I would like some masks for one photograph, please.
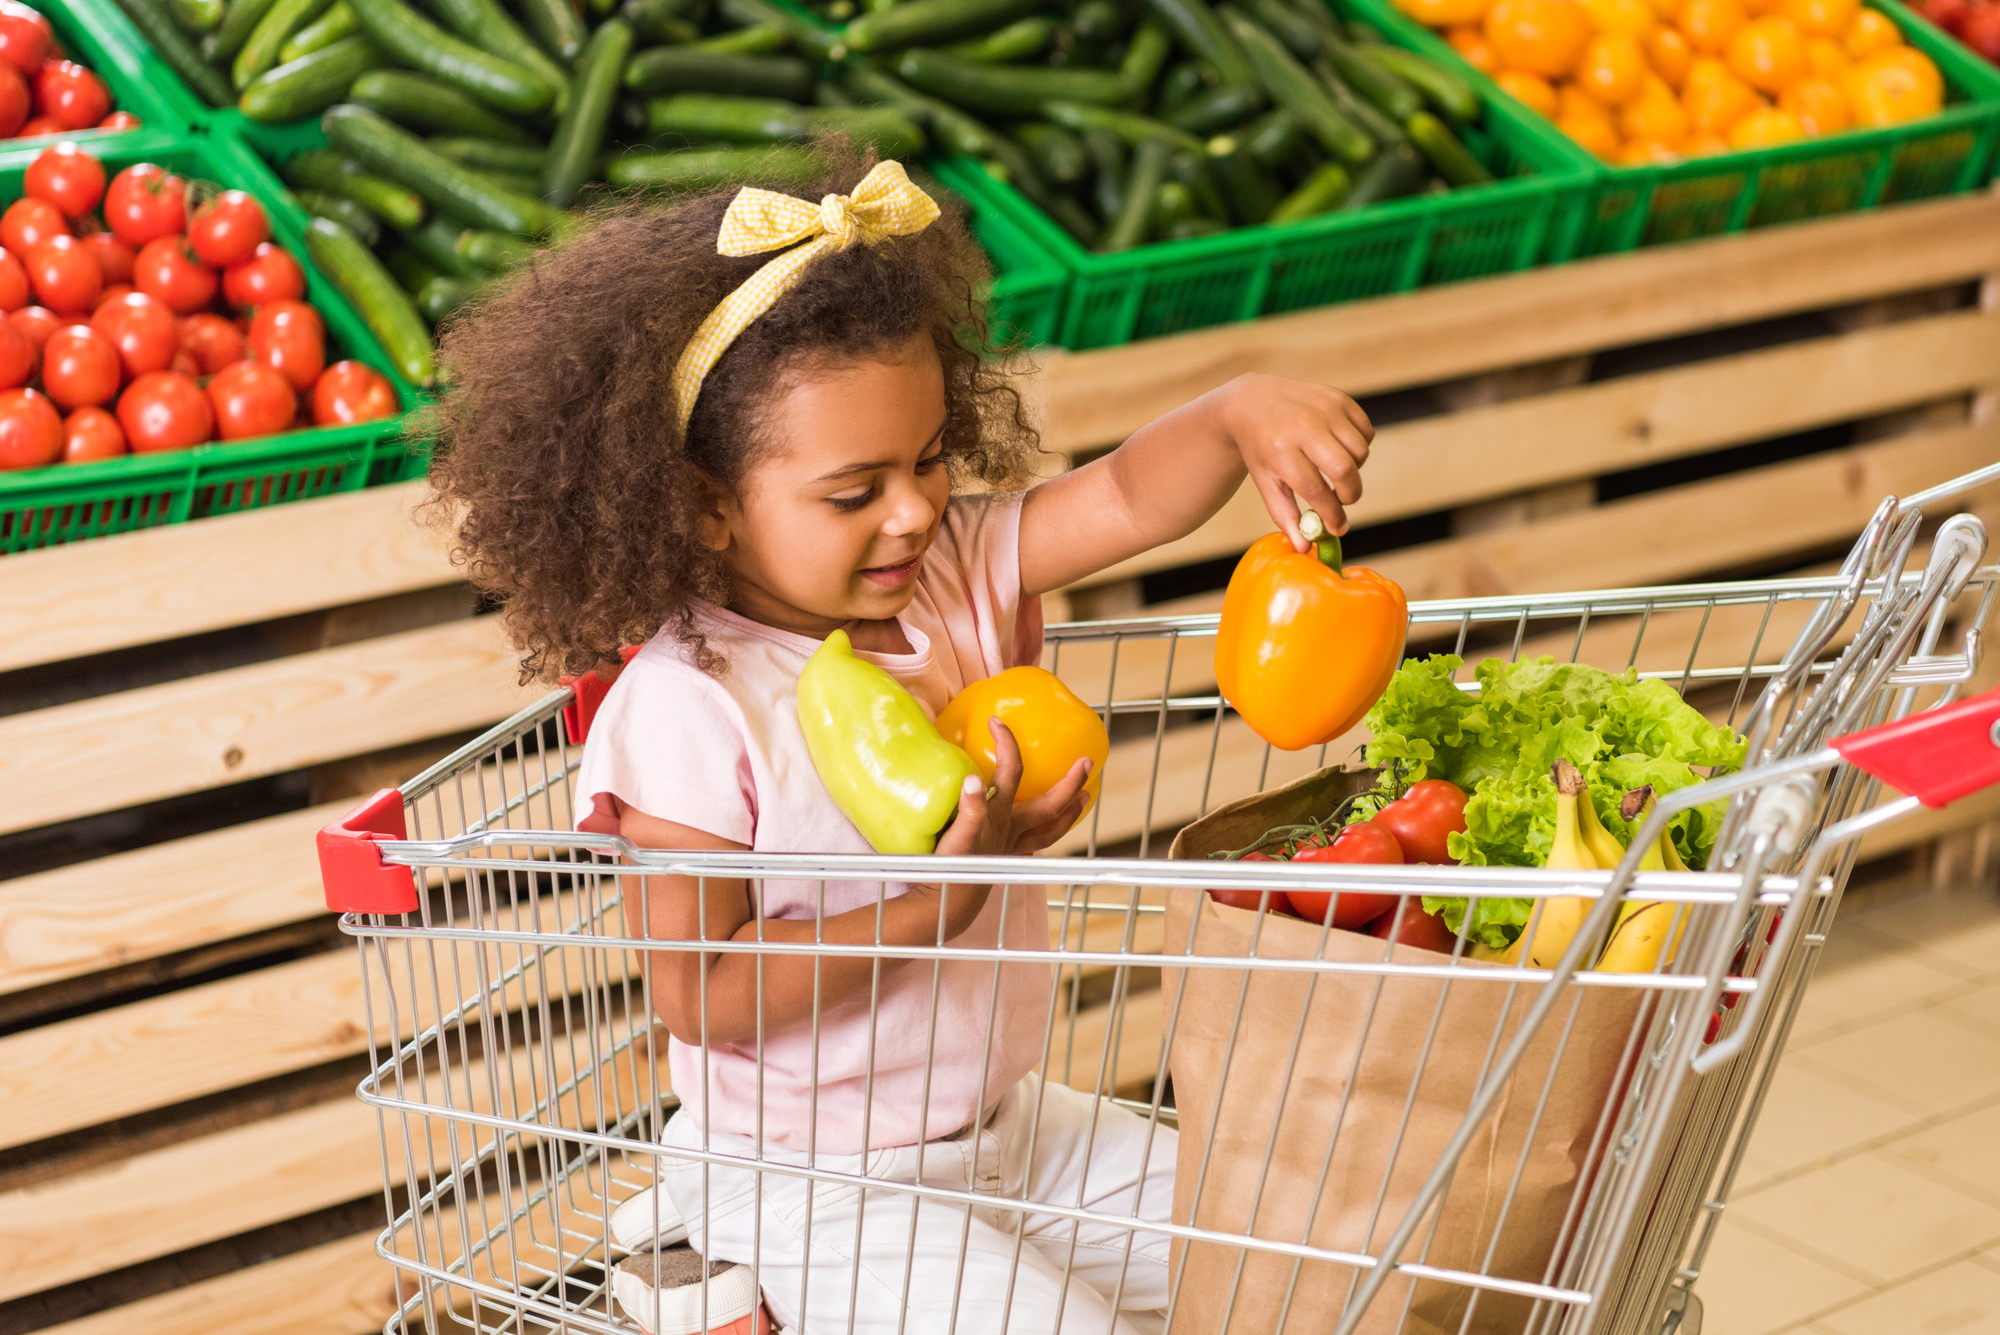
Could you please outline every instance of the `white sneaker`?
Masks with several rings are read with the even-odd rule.
[[[751,1267],[724,1261],[709,1262],[685,1245],[643,1250],[616,1263],[612,1277],[613,1292],[623,1313],[651,1335],[769,1335],[770,1324],[762,1306]],[[705,1320],[703,1272],[707,1275]]]
[[[663,1188],[653,1187],[642,1191],[617,1207],[610,1218],[611,1233],[618,1245],[628,1251],[645,1251],[657,1246],[672,1246],[686,1241],[690,1233],[685,1221]]]

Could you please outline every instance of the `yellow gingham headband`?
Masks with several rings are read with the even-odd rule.
[[[752,187],[742,188],[728,207],[719,230],[717,249],[721,255],[743,256],[774,251],[810,239],[807,243],[764,264],[710,313],[683,351],[670,382],[678,424],[684,432],[705,377],[734,340],[800,279],[807,267],[823,254],[845,250],[858,241],[874,246],[887,237],[920,233],[940,216],[936,202],[910,182],[900,163],[880,161],[857,185],[852,195],[827,194],[817,206],[792,196]]]

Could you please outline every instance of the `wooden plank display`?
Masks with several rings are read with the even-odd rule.
[[[382,1328],[397,1288],[363,1221],[380,1215],[386,1154],[391,1188],[451,1161],[441,1122],[382,1117],[351,1095],[371,1041],[417,1031],[522,957],[515,951],[437,946],[438,995],[392,1017],[323,907],[312,835],[376,785],[405,777],[532,700],[495,618],[478,615],[410,483],[0,558],[0,695],[61,702],[0,708],[0,1268],[0,1334],[359,1335]],[[1036,353],[1024,382],[1059,464],[1096,452],[1165,410],[1242,372],[1267,371],[1326,381],[1385,405],[1352,544],[1417,598],[1454,598],[1826,571],[1885,493],[1906,494],[2000,457],[2000,194],[1877,210],[1078,354]],[[1057,668],[1087,701],[1152,702],[1122,716],[1097,810],[1054,851],[1162,852],[1176,827],[1211,807],[1323,764],[1322,752],[1274,753],[1233,717],[1156,703],[1214,692],[1211,640],[1070,642]],[[1518,648],[1663,673],[1776,661],[1806,614],[1796,603],[1595,619],[1584,634],[1529,625]],[[1154,968],[1066,969],[1046,1069],[1076,1085],[1149,1100],[1165,1015]],[[1271,525],[1247,487],[1197,532],[1049,600],[1091,617],[1214,613],[1231,559]],[[493,992],[492,1021],[529,1033],[542,983],[555,1007],[595,984],[569,950]],[[585,1171],[559,1185],[549,1238],[595,1236],[617,1183]],[[2000,802],[1972,801],[1869,845],[1869,854],[1991,830]],[[547,1088],[519,1045],[474,1059],[482,1099]],[[1096,912],[1057,931],[1072,948],[1116,949],[1124,918]],[[642,1057],[601,1073],[608,1107],[631,1108],[650,1076]],[[489,1272],[572,1264],[566,1249],[479,1261]],[[574,923],[582,889],[544,888],[543,910]],[[564,819],[559,791],[508,822],[532,828]],[[102,687],[53,695],[49,683],[88,663]],[[193,666],[216,640],[242,642],[229,667]],[[1146,915],[1131,947],[1157,952],[1162,919]],[[504,766],[479,771],[489,793],[520,791]],[[1124,906],[1129,890],[1096,886],[1091,904]],[[2000,487],[1966,503],[2000,519]],[[1412,640],[1412,652],[1451,646],[1450,630]],[[1359,731],[1324,748],[1337,761],[1363,742]],[[587,1066],[590,1044],[552,1050]]]

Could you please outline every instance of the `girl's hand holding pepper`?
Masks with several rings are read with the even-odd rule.
[[[1337,536],[1348,530],[1345,506],[1359,501],[1363,488],[1359,470],[1368,458],[1375,428],[1351,396],[1329,387],[1262,373],[1238,377],[1206,397],[1219,399],[1217,410],[1272,518],[1299,553],[1312,546],[1300,531],[1300,496]]]

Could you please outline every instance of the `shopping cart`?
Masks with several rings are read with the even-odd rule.
[[[358,1092],[380,1115],[387,1223],[377,1250],[395,1266],[400,1304],[386,1331],[631,1332],[635,1324],[612,1298],[614,1270],[638,1246],[612,1225],[618,1205],[647,1210],[668,1157],[722,1163],[723,1156],[659,1143],[676,1105],[640,955],[650,951],[854,954],[931,971],[949,959],[1054,965],[1041,1073],[1173,1127],[1179,977],[1288,975],[1332,988],[1337,981],[1506,993],[1453,1135],[1420,1166],[1421,1185],[1379,1208],[1359,1246],[1329,1247],[1302,1235],[1198,1226],[1200,1202],[1147,1230],[1172,1236],[1177,1266],[1198,1246],[1240,1257],[1223,1310],[1234,1310],[1248,1261],[1291,1276],[1276,1331],[1435,1330],[1410,1305],[1418,1285],[1455,1292],[1451,1330],[1512,1329],[1547,1335],[1696,1335],[1702,1318],[1694,1286],[1787,1033],[1865,834],[2000,778],[2000,691],[1957,702],[1980,665],[1980,634],[2000,585],[1976,518],[1924,522],[1924,511],[2000,476],[2000,465],[1906,500],[1886,499],[1841,567],[1823,576],[1544,596],[1412,604],[1410,648],[1515,658],[1535,653],[1640,670],[1749,736],[1747,768],[1668,795],[1614,872],[1163,861],[1157,839],[1209,810],[1343,760],[1346,743],[1290,756],[1256,742],[1215,694],[1208,666],[1213,615],[1051,626],[1044,662],[1100,707],[1115,737],[1101,801],[1053,859],[962,859],[659,852],[573,829],[571,779],[602,683],[561,689],[321,833],[327,900],[357,944],[366,986],[372,1069]],[[650,940],[626,920],[640,876],[978,883],[1048,894],[1052,932],[1047,951]],[[1554,968],[1506,967],[1439,955],[1288,959],[1201,954],[1165,937],[1165,923],[1210,887],[1597,900],[1584,928]],[[1596,1114],[1553,1241],[1532,1273],[1500,1273],[1498,1237],[1533,1222],[1509,1216],[1519,1165],[1481,1168],[1499,1187],[1492,1244],[1469,1264],[1435,1264],[1431,1249],[1467,1150],[1518,1095],[1522,1059],[1560,1061],[1581,1004],[1608,995],[1626,999],[1617,1075]],[[1647,975],[1589,973],[1582,954],[1629,901],[1678,904],[1682,946]],[[1639,874],[1638,851],[1675,811],[1724,796],[1731,804],[1708,871]],[[815,1168],[762,1163],[765,1170],[1019,1218],[1029,1204],[948,1185],[895,1186]],[[1270,1195],[1327,1187],[1271,1177],[1273,1125],[1260,1162],[1199,1165],[1204,1183],[1229,1175]],[[1345,1275],[1340,1301],[1311,1310],[1291,1302],[1300,1274]],[[1036,1205],[1082,1225],[1133,1223],[1080,1205]],[[1911,796],[1880,800],[1882,778]]]

